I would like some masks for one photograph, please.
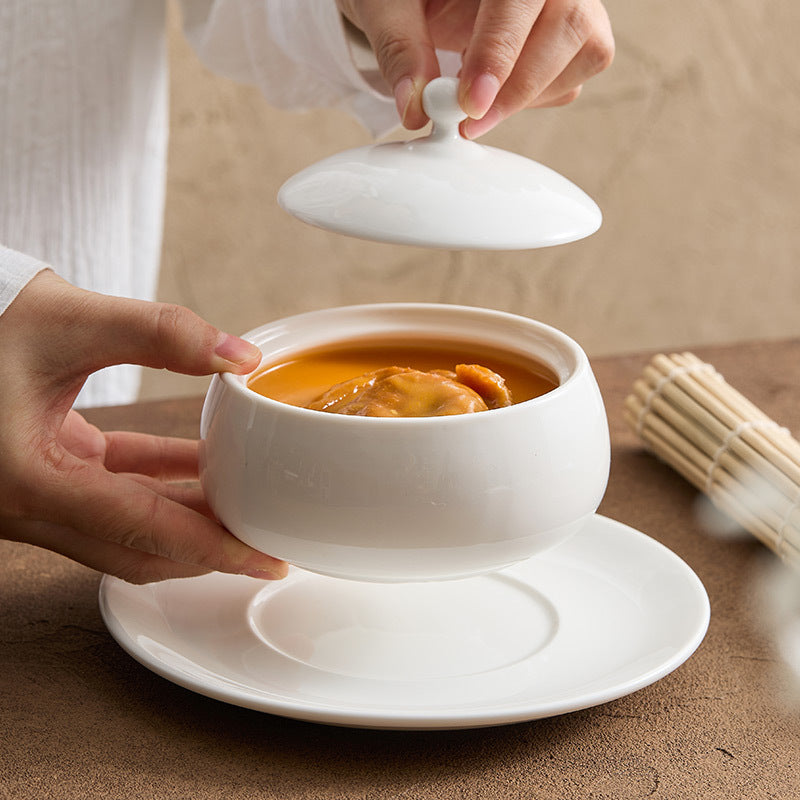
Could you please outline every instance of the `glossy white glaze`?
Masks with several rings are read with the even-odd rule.
[[[351,417],[301,409],[265,398],[246,387],[246,377],[227,374],[213,378],[202,413],[201,480],[212,508],[226,527],[251,546],[310,570],[334,576],[373,581],[413,581],[452,578],[494,570],[526,558],[576,533],[596,510],[605,490],[609,467],[609,441],[605,409],[586,355],[573,340],[551,327],[526,318],[486,309],[430,304],[382,304],[329,309],[279,320],[254,330],[244,337],[258,345],[272,362],[291,353],[330,342],[390,336],[469,341],[527,355],[550,366],[562,385],[541,397],[506,408],[469,415],[407,419]]]
[[[565,243],[588,236],[599,228],[603,216],[594,201],[567,179],[539,163],[519,155],[464,139],[458,132],[458,124],[465,116],[456,102],[457,80],[441,77],[427,85],[424,96],[425,107],[434,123],[431,135],[406,142],[390,142],[352,149],[327,158],[295,174],[279,189],[278,202],[286,210],[309,224],[357,237],[396,243],[458,249],[525,249]]]
[[[270,583],[222,573],[138,586],[105,576],[100,591],[100,608],[107,627],[122,647],[151,670],[198,693],[249,708],[300,719],[341,725],[405,729],[463,728],[511,723],[564,713],[609,701],[653,683],[683,663],[701,642],[709,621],[709,602],[700,580],[684,562],[653,539],[611,520],[595,515],[578,535],[554,549],[498,573],[447,583],[383,585],[343,581],[293,569],[286,580]]]

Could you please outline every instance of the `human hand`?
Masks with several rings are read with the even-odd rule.
[[[266,578],[283,577],[287,565],[241,543],[214,519],[198,486],[185,483],[198,477],[198,442],[125,432],[103,433],[70,408],[88,374],[115,363],[133,363],[197,375],[225,371],[244,373],[256,367],[261,353],[251,344],[219,331],[183,307],[104,296],[77,289],[46,270],[31,280],[0,318],[0,529],[0,537],[42,546],[97,569],[137,583],[202,574],[214,570]]]
[[[418,129],[428,122],[420,101],[425,84],[440,74],[435,48],[459,52],[463,55],[460,78],[459,103],[469,118],[462,123],[462,135],[476,139],[522,108],[564,105],[577,97],[584,82],[610,65],[615,48],[609,19],[601,0],[405,0],[397,3],[380,0],[336,0],[341,13],[368,37],[382,72],[393,91],[401,121],[408,129]]]

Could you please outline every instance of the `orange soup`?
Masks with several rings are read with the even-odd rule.
[[[558,386],[558,379],[548,367],[528,357],[489,347],[460,342],[428,342],[410,339],[402,341],[393,339],[385,342],[370,340],[337,343],[293,354],[288,360],[264,364],[248,382],[249,388],[267,397],[295,406],[306,407],[334,385],[386,367],[406,367],[422,371],[453,370],[457,364],[481,364],[504,378],[514,403],[522,402],[544,394]]]

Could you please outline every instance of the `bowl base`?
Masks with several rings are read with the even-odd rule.
[[[255,596],[248,611],[249,626],[262,641],[288,658],[323,671],[360,679],[385,680],[425,680],[466,676],[505,668],[530,657],[549,642],[558,628],[558,614],[550,602],[535,589],[511,576],[496,573],[441,583],[405,583],[377,584],[342,580],[294,569],[287,580],[268,586]]]

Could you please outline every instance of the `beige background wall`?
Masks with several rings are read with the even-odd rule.
[[[281,315],[339,304],[399,300],[438,301],[488,306],[531,316],[561,327],[581,342],[590,355],[800,335],[800,218],[800,62],[795,51],[800,28],[800,4],[735,0],[608,0],[607,5],[616,32],[617,56],[612,69],[590,82],[577,102],[565,108],[522,113],[484,138],[486,143],[523,153],[564,173],[594,197],[605,214],[603,228],[588,240],[551,249],[506,253],[446,252],[362,242],[309,228],[280,211],[275,202],[276,189],[293,172],[335,151],[370,142],[363,128],[339,111],[292,114],[267,107],[256,90],[215,77],[202,67],[182,38],[171,13],[172,131],[161,299],[185,304],[224,329],[239,333]],[[147,372],[142,397],[202,393],[207,380]]]

